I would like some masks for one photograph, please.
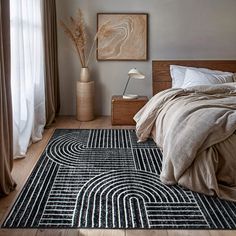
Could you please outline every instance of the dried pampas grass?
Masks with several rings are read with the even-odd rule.
[[[97,38],[101,38],[110,35],[113,31],[112,26],[111,28],[110,22],[106,22],[103,24],[101,26],[97,31],[93,40],[92,46],[91,47],[89,51],[87,59],[86,60],[87,42],[87,34],[83,15],[82,11],[78,8],[75,18],[71,17],[70,18],[70,22],[67,26],[63,21],[59,21],[66,34],[73,43],[76,49],[81,65],[81,67],[88,67],[88,66]]]

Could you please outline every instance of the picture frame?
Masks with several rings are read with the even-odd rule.
[[[96,55],[98,61],[144,61],[148,60],[148,13],[97,13],[97,29],[98,29],[105,24],[109,26],[111,30],[107,33],[106,33],[101,37],[98,36],[97,41],[97,46]]]

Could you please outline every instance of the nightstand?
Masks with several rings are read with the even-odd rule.
[[[135,125],[135,121],[133,119],[134,115],[147,103],[148,99],[146,96],[141,96],[136,99],[123,99],[122,96],[112,96],[111,107],[111,121],[112,125]]]

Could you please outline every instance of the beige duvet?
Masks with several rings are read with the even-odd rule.
[[[210,195],[217,195],[221,198],[236,201],[236,134],[234,133],[236,129],[236,86],[233,82],[231,85],[197,86],[186,89],[170,89],[162,92],[153,97],[135,116],[136,126],[136,131],[139,141],[144,141],[151,136],[159,147],[163,150],[163,165],[160,177],[163,183],[170,185],[177,183],[192,190]]]

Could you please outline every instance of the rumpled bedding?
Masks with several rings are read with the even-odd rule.
[[[168,185],[178,184],[191,190],[209,195],[216,195],[221,198],[229,200],[236,201],[236,96],[236,82],[231,84],[204,86],[196,86],[185,89],[178,88],[165,90],[156,95],[135,115],[134,119],[136,122],[136,133],[139,141],[143,142],[151,136],[163,152],[163,159],[162,170],[160,176],[161,181]]]

